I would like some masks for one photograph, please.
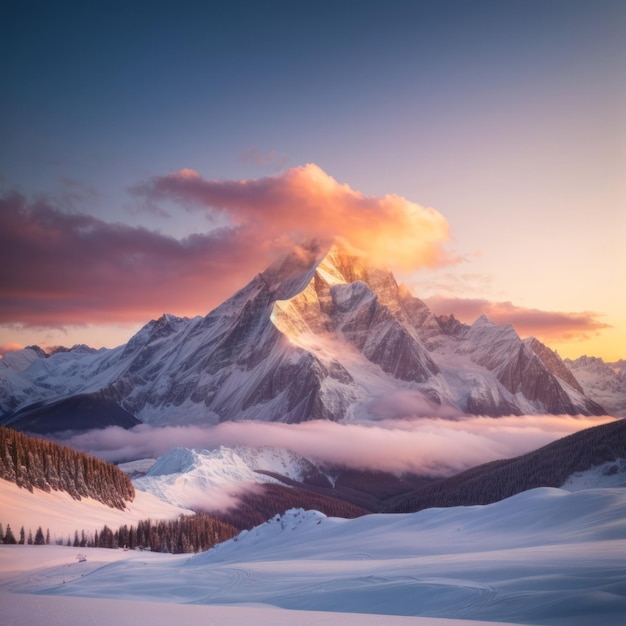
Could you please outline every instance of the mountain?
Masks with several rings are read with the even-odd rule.
[[[169,504],[199,511],[208,511],[216,517],[239,528],[248,528],[292,507],[314,508],[327,514],[350,518],[380,510],[389,497],[407,493],[430,480],[411,476],[396,477],[392,474],[381,472],[341,469],[330,470],[290,451],[266,447],[254,448],[239,446],[232,448],[222,446],[213,450],[176,448],[166,453],[150,466],[144,475],[132,478],[136,490],[152,494]],[[134,474],[138,462],[120,464],[120,469]]]
[[[6,354],[0,359],[0,370],[10,370],[18,372],[25,369],[36,360],[47,356],[45,352],[38,346],[28,346],[28,347]]]
[[[622,360],[612,363],[606,363],[600,358],[583,356],[575,360],[565,359],[565,364],[580,382],[585,394],[596,399],[604,406],[611,415],[626,417],[626,361]]]
[[[93,394],[115,403],[143,421],[154,424],[211,424],[231,420],[253,420],[300,422],[312,419],[359,420],[428,416],[457,417],[466,414],[502,415],[515,414],[605,414],[606,410],[585,394],[573,373],[556,353],[535,339],[522,340],[511,326],[500,328],[482,316],[468,327],[452,317],[435,317],[424,302],[413,296],[386,270],[374,267],[337,244],[325,254],[312,245],[298,248],[255,277],[250,283],[205,317],[185,318],[166,315],[145,325],[125,346],[96,352],[74,350],[36,359],[23,370],[0,369],[0,405],[5,423],[21,409],[37,401],[40,407],[77,394]]]
[[[37,434],[50,434],[66,431],[81,431],[87,423],[90,429],[117,426],[124,428],[131,428],[141,423],[138,419],[110,399],[101,398],[93,394],[79,394],[48,403],[34,403],[13,414],[6,424],[17,430]]]

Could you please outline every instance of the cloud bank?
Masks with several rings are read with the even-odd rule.
[[[65,443],[113,462],[159,456],[176,446],[204,449],[236,445],[284,448],[329,466],[388,471],[400,474],[406,472],[445,477],[491,460],[513,457],[531,451],[574,432],[613,420],[607,416],[596,418],[546,415],[542,416],[514,416],[498,418],[472,417],[456,421],[441,419],[391,420],[365,424],[352,424],[315,421],[298,424],[255,422],[228,422],[209,428],[194,426],[171,426],[157,428],[142,424],[129,431],[114,427],[75,436]]]
[[[73,324],[114,323],[145,321],[163,312],[195,313],[204,312],[233,293],[236,287],[251,279],[250,268],[268,261],[267,251],[248,230],[239,229],[194,235],[180,240],[145,229],[116,223],[110,224],[89,215],[62,212],[42,201],[30,204],[22,197],[15,195],[0,200],[0,248],[3,252],[3,262],[0,266],[0,322],[37,326],[60,326]]]
[[[185,169],[166,176],[157,177],[133,188],[132,193],[156,205],[161,201],[173,201],[184,205],[190,210],[205,210],[209,216],[216,212],[226,215],[234,225],[253,225],[262,231],[264,240],[280,240],[287,236],[290,241],[300,241],[304,238],[315,238],[328,242],[339,237],[349,242],[355,250],[367,255],[373,261],[406,269],[436,265],[451,262],[441,247],[448,239],[449,225],[443,216],[433,209],[424,207],[393,194],[381,197],[367,196],[351,188],[346,184],[340,184],[314,163],[300,167],[292,168],[277,176],[241,181],[207,180],[193,170]]]
[[[304,239],[316,238],[326,244],[339,237],[374,260],[412,268],[448,262],[441,245],[447,240],[448,223],[436,210],[424,208],[398,196],[369,197],[338,183],[314,164],[288,170],[281,175],[254,180],[208,181],[191,169],[156,178],[135,187],[131,192],[153,208],[165,199],[189,210],[203,210],[208,218],[207,231],[179,239],[144,228],[104,221],[85,213],[63,211],[44,199],[32,203],[16,193],[0,197],[0,248],[3,252],[3,263],[0,267],[0,324],[17,324],[25,326],[53,326],[144,322],[165,312],[181,315],[206,314],[282,254]]]
[[[435,314],[453,314],[464,323],[471,323],[483,313],[492,321],[501,327],[511,324],[522,337],[534,336],[545,342],[556,341],[584,341],[611,327],[598,319],[602,314],[590,311],[572,312],[546,311],[518,306],[510,302],[495,302],[482,299],[447,297],[425,297],[425,301]]]

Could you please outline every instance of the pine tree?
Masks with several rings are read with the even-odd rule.
[[[27,543],[29,545],[33,545],[33,538],[32,531],[33,530],[29,529]]]
[[[77,530],[75,530],[74,540],[73,543],[73,547],[79,547],[80,543]]]
[[[3,526],[0,522],[0,544],[4,543],[4,531]]]
[[[16,544],[17,542],[9,524],[8,523],[6,533],[4,537],[4,543],[7,544]]]
[[[34,543],[36,545],[43,545],[44,543],[44,537],[43,532],[41,527],[40,525],[37,529],[35,536]],[[48,533],[46,543],[49,543],[49,530]]]
[[[20,545],[24,545],[25,543],[25,533],[24,526],[22,526],[20,530],[19,546]]]
[[[50,544],[50,534],[49,529],[47,529],[45,539],[45,544],[48,545]]]

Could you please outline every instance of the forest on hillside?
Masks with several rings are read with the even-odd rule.
[[[454,476],[426,486],[398,499],[383,511],[393,513],[416,512],[426,508],[477,505],[489,504],[530,489],[541,487],[560,487],[573,474],[607,462],[626,457],[626,419],[622,419],[580,431],[551,443],[539,449],[515,458],[493,461],[470,469]]]
[[[128,501],[132,501],[135,496],[134,487],[129,477],[117,467],[93,456],[53,442],[28,436],[6,427],[0,427],[0,478],[10,481],[32,492],[34,488],[48,492],[52,490],[68,492],[74,499],[79,500],[83,497],[90,497],[111,507],[124,510]]]
[[[100,531],[96,531],[93,539],[89,538],[85,547],[141,549],[174,554],[206,551],[218,543],[225,541],[237,535],[239,530],[206,514],[200,513],[193,515],[182,515],[175,519],[158,521],[144,520],[129,526],[125,524],[114,530],[105,525]],[[79,538],[76,533],[75,541]]]

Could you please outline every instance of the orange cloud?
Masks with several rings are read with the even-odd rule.
[[[583,341],[595,336],[601,331],[612,327],[599,320],[600,313],[587,311],[573,312],[545,311],[517,306],[510,302],[492,302],[487,300],[449,297],[431,297],[424,300],[436,314],[453,314],[460,320],[469,324],[483,313],[497,325],[503,326],[511,324],[522,337],[534,336],[543,341]]]
[[[323,245],[340,236],[372,260],[408,267],[433,265],[447,261],[441,245],[446,239],[449,225],[437,211],[421,207],[397,196],[369,197],[338,183],[315,165],[306,165],[273,177],[239,181],[208,181],[189,168],[135,187],[133,193],[146,199],[159,211],[158,201],[173,202],[189,210],[204,210],[212,220],[207,232],[177,239],[145,228],[106,222],[87,214],[63,212],[46,200],[30,203],[18,194],[0,197],[0,245],[4,261],[0,268],[0,324],[64,327],[70,325],[132,323],[142,322],[166,312],[182,315],[206,314],[279,256],[304,239],[318,238]],[[214,223],[227,224],[215,229]]]
[[[397,195],[386,195],[382,197],[366,196],[345,184],[340,184],[315,164],[290,169],[278,176],[239,181],[206,180],[191,170],[182,170],[167,176],[157,177],[148,182],[133,188],[133,193],[143,197],[153,204],[165,200],[182,203],[190,210],[201,208],[211,214],[224,213],[235,226],[253,225],[261,230],[267,240],[280,240],[286,237],[295,242],[308,238],[316,238],[327,243],[338,237],[348,242],[354,250],[368,256],[372,261],[406,270],[427,266],[431,267],[451,262],[441,246],[448,240],[449,225],[443,216],[433,209],[423,207]]]

